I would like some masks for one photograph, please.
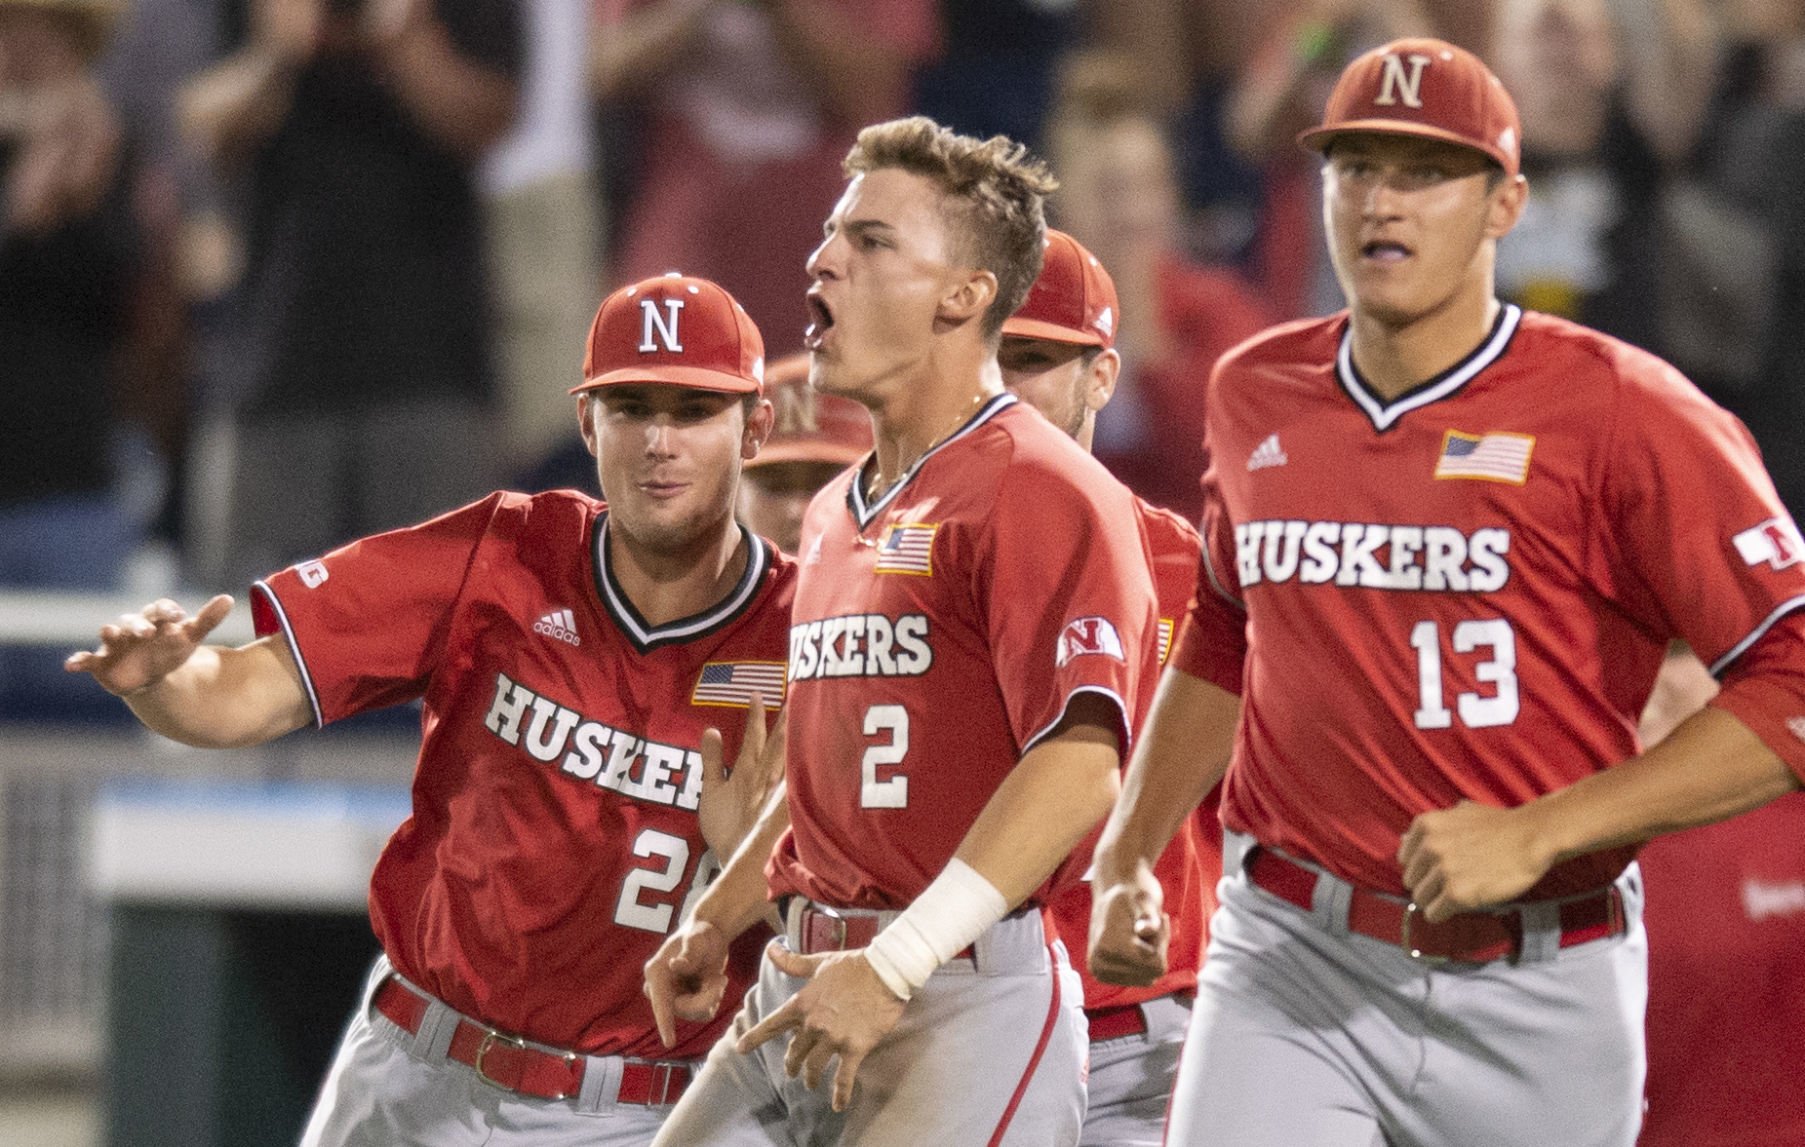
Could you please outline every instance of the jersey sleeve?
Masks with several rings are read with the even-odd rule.
[[[974,588],[996,662],[996,673],[1016,740],[1024,753],[1057,726],[1075,693],[1090,692],[1106,698],[1117,709],[1122,755],[1127,756],[1140,689],[1150,688],[1157,670],[1157,620],[1149,560],[1130,494],[1097,466],[1093,489],[1083,488],[1090,475],[1059,471],[1057,460],[1037,459],[1011,467],[986,530],[979,535],[980,559],[974,566]]]
[[[1236,572],[1234,532],[1218,483],[1216,465],[1213,459],[1202,480],[1205,502],[1202,523],[1202,556],[1188,618],[1170,662],[1179,670],[1208,681],[1229,692],[1240,696],[1246,651],[1246,613]]]
[[[1610,547],[1615,580],[1606,579],[1613,596],[1664,636],[1684,638],[1727,687],[1716,704],[1740,717],[1805,776],[1805,742],[1785,731],[1786,721],[1805,715],[1805,642],[1798,640],[1798,614],[1805,609],[1805,541],[1777,495],[1747,429],[1662,363],[1648,377],[1625,385],[1597,512],[1608,517],[1592,535]],[[1787,618],[1794,619],[1781,634],[1772,631]]]
[[[300,669],[319,725],[357,713],[419,698],[443,654],[453,614],[469,568],[504,496],[499,494],[420,525],[368,537],[279,572],[253,585],[253,619],[258,635],[283,634]]]

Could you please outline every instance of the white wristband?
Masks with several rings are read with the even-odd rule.
[[[1001,892],[972,867],[955,857],[919,897],[868,944],[864,955],[877,975],[893,993],[906,1002],[941,965],[972,944],[984,931],[1007,915],[1010,906]]]

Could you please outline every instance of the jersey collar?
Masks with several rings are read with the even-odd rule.
[[[875,464],[875,452],[854,472],[848,495],[848,507],[861,531],[899,496],[901,491],[910,484],[929,459],[970,434],[1002,410],[1018,402],[1013,394],[1003,392],[990,399],[953,433],[942,439],[917,459],[891,487],[875,502],[867,502],[864,481],[866,468]]]
[[[1452,395],[1504,353],[1521,320],[1521,309],[1513,304],[1504,304],[1490,333],[1470,355],[1445,371],[1406,392],[1387,404],[1360,375],[1351,358],[1351,322],[1344,327],[1335,359],[1336,374],[1341,385],[1352,400],[1364,410],[1376,429],[1382,433],[1391,428],[1404,414]]]
[[[603,608],[641,654],[665,645],[680,643],[707,636],[735,620],[752,602],[772,561],[767,544],[742,526],[737,527],[748,546],[748,558],[744,572],[733,590],[714,606],[702,612],[657,626],[648,625],[620,588],[613,574],[607,546],[608,516],[605,510],[598,518],[592,536],[595,582]]]

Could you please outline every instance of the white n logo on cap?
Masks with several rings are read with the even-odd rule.
[[[655,352],[660,348],[654,344],[654,332],[665,350],[672,353],[682,353],[683,349],[679,333],[679,314],[685,305],[685,300],[676,298],[664,299],[665,314],[661,317],[657,305],[660,300],[652,298],[642,298],[640,302],[642,309],[642,339],[638,349],[642,353]]]
[[[1382,71],[1380,91],[1374,104],[1389,106],[1396,104],[1400,94],[1405,105],[1414,109],[1421,109],[1423,105],[1420,95],[1420,87],[1423,70],[1431,61],[1429,56],[1414,53],[1408,57],[1409,69],[1407,73],[1405,59],[1394,53],[1388,53],[1381,57]]]

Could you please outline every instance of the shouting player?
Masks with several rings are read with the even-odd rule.
[[[93,674],[153,730],[190,745],[246,746],[374,707],[421,699],[423,732],[410,817],[386,844],[371,881],[371,918],[383,951],[302,1140],[311,1145],[647,1144],[725,1023],[703,1023],[662,1044],[637,974],[711,870],[745,835],[764,796],[762,778],[744,764],[720,784],[719,743],[703,735],[728,709],[748,710],[745,761],[757,756],[764,707],[781,703],[794,565],[733,521],[735,479],[771,429],[771,406],[761,398],[762,342],[750,319],[718,285],[670,276],[625,287],[605,299],[592,328],[578,402],[583,439],[596,458],[605,504],[567,490],[530,497],[502,492],[422,525],[366,538],[256,584],[253,602],[259,640],[236,650],[197,644],[229,611],[231,598],[215,597],[193,619],[165,600],[102,630],[99,651],[71,656],[69,668]],[[729,993],[742,992],[759,955],[755,944],[729,962]]]
[[[749,530],[774,542],[784,554],[796,554],[804,511],[816,493],[848,466],[863,459],[873,449],[870,419],[863,407],[846,398],[818,393],[808,382],[809,358],[805,352],[773,361],[767,368],[765,394],[774,406],[774,429],[755,459],[745,462],[740,486],[739,517]]]
[[[1156,669],[1156,621],[1148,566],[1130,494],[1075,444],[1003,390],[995,356],[1002,323],[1022,302],[1040,269],[1049,175],[1004,137],[979,142],[917,117],[865,128],[846,162],[850,181],[810,262],[814,385],[861,402],[873,413],[875,456],[823,489],[806,516],[790,652],[788,792],[646,971],[658,1008],[698,1017],[714,1011],[725,944],[763,911],[768,894],[785,906],[786,942],[772,945],[746,1005],[659,1137],[670,1146],[791,1143],[1072,1145],[1080,1132],[1086,1040],[1079,985],[1043,912],[1061,863],[1110,807],[1139,692]]]
[[[1091,1049],[1082,1147],[1160,1147],[1169,1098],[1186,1032],[1220,864],[1219,830],[1214,790],[1197,817],[1188,818],[1154,866],[1171,920],[1165,971],[1152,985],[1128,987],[1105,984],[1090,976],[1080,956],[1086,950],[1091,908],[1088,883],[1078,882],[1052,902],[1056,925],[1082,976]],[[998,357],[1005,386],[1089,451],[1097,415],[1112,396],[1121,360],[1113,345],[1121,313],[1113,280],[1099,260],[1068,234],[1049,228],[1042,271],[1023,306],[1004,323]],[[1147,539],[1158,598],[1160,659],[1163,663],[1197,581],[1201,548],[1198,532],[1176,514],[1135,498]]]
[[[1744,429],[1661,360],[1575,324],[1501,304],[1494,294],[1494,253],[1524,209],[1518,117],[1509,95],[1476,57],[1438,40],[1400,40],[1347,66],[1306,144],[1323,153],[1323,208],[1330,253],[1349,311],[1276,328],[1227,355],[1211,379],[1205,579],[1097,855],[1093,972],[1132,983],[1160,971],[1154,855],[1224,769],[1225,879],[1170,1121],[1168,1143],[1249,1146],[1469,1144],[1627,1147],[1635,1140],[1642,1094],[1646,947],[1634,845],[1655,834],[1736,814],[1797,788],[1805,754],[1805,551]],[[1639,753],[1635,720],[1672,637],[1685,638],[1724,682],[1722,693],[1660,745]]]

